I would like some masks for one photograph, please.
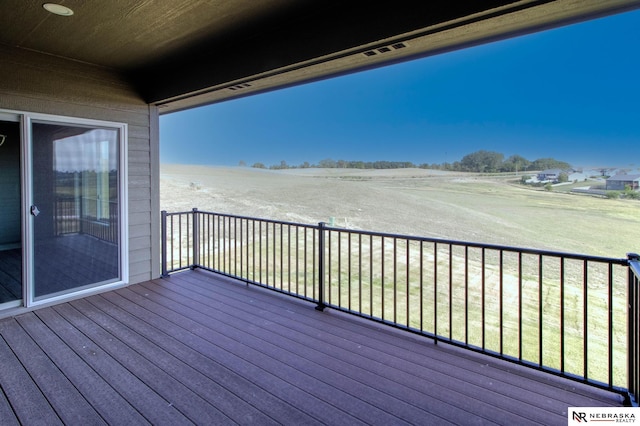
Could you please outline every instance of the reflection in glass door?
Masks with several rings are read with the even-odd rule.
[[[22,238],[21,215],[21,149],[20,122],[0,121],[0,306],[13,305],[23,297],[22,282]]]
[[[78,126],[57,123],[33,121],[31,126],[32,138],[32,204],[29,209],[33,226],[33,296],[36,301],[119,280],[121,276],[119,244],[119,129]]]

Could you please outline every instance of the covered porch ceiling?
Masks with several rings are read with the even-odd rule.
[[[73,16],[57,16],[46,11],[41,0],[4,0],[0,6],[0,44],[61,57],[110,69],[129,81],[144,100],[166,113],[374,67],[431,55],[478,44],[629,10],[640,7],[640,0],[495,0],[473,1],[452,0],[371,2],[359,0],[332,2],[311,0],[143,0],[134,2],[127,0],[94,1],[78,0],[61,0],[56,2],[73,10]]]

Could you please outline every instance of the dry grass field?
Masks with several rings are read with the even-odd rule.
[[[418,169],[374,170],[333,169],[296,169],[276,171],[249,168],[182,165],[161,165],[161,208],[170,212],[189,210],[194,207],[206,211],[312,224],[334,220],[335,226],[357,229],[549,250],[613,257],[625,257],[627,252],[640,252],[640,202],[632,200],[612,200],[588,196],[530,189],[509,183],[516,178],[492,177]]]

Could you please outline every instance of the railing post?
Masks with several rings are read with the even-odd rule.
[[[161,278],[168,278],[169,276],[167,269],[167,252],[168,248],[167,241],[167,211],[162,209],[161,214]]]
[[[325,264],[325,231],[326,223],[320,222],[318,225],[318,230],[319,234],[318,239],[318,261],[319,263],[318,268],[319,272],[318,291],[318,303],[315,309],[320,311],[324,310],[326,306],[324,302],[325,298],[324,298]]]
[[[190,265],[190,269],[194,269],[198,267],[199,263],[199,232],[198,209],[193,207],[192,212],[193,216],[192,221],[192,240],[193,244],[192,251],[192,264]]]
[[[624,405],[633,406],[637,406],[640,401],[638,401],[638,395],[640,384],[640,358],[639,325],[640,315],[638,280],[640,279],[636,274],[632,266],[632,262],[640,262],[640,255],[635,253],[628,253],[627,258],[629,263],[628,278],[628,351],[628,361],[627,384],[628,394]]]

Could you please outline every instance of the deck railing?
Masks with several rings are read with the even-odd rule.
[[[108,204],[108,217],[102,218],[98,218],[94,215],[90,215],[83,212],[83,204],[88,203],[97,204],[99,199],[93,198],[61,197],[57,197],[55,201],[53,226],[54,224],[54,235],[59,236],[73,234],[86,234],[107,242],[114,243],[118,243],[118,227],[119,207],[117,202],[110,201]]]
[[[202,268],[316,303],[319,310],[329,307],[423,335],[433,339],[500,358],[624,394],[631,405],[636,403],[640,386],[640,294],[638,290],[640,266],[637,254],[624,258],[611,258],[457,241],[336,228],[325,224],[311,225],[205,212],[195,210],[188,212],[162,213],[163,275],[189,268]]]
[[[629,264],[628,308],[629,306],[628,321],[628,392],[630,399],[630,403],[637,406],[640,401],[640,288],[640,255],[633,253],[628,254]]]

